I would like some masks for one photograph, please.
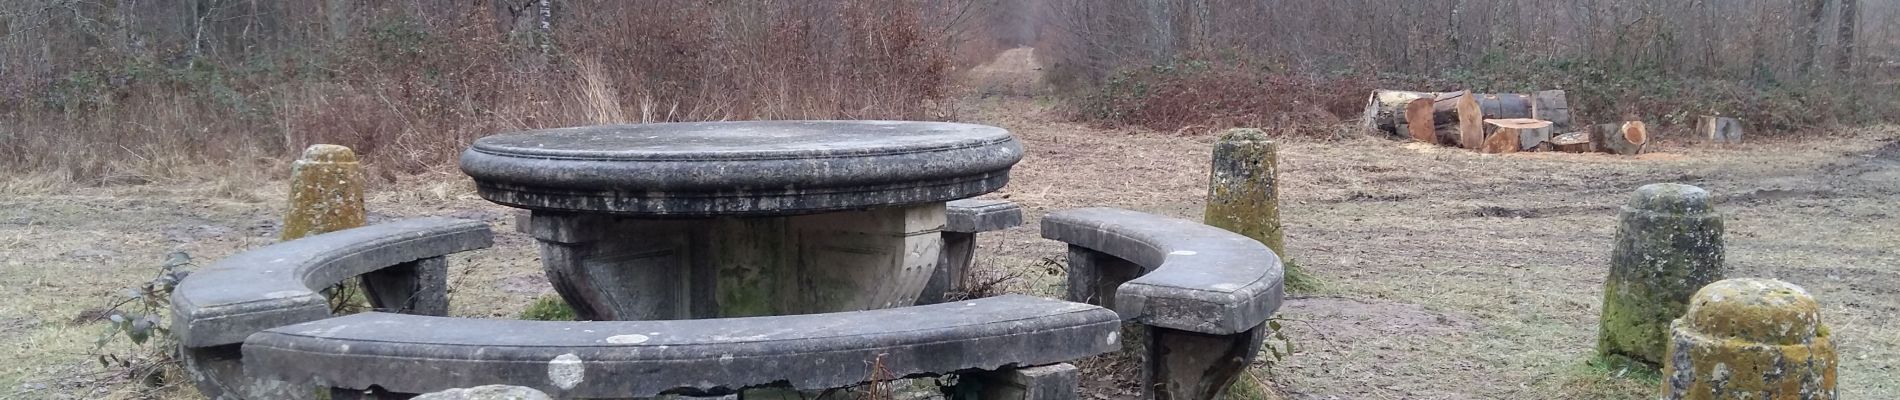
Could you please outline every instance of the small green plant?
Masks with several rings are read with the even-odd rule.
[[[1593,372],[1613,378],[1629,379],[1646,384],[1657,385],[1661,383],[1661,372],[1656,366],[1621,356],[1613,355],[1604,356],[1600,355],[1587,360],[1587,364]]]
[[[578,319],[575,311],[560,296],[544,296],[537,299],[525,310],[520,313],[518,318],[526,320],[555,321],[572,321]]]
[[[170,333],[165,314],[171,307],[170,295],[177,285],[189,274],[188,267],[193,266],[190,256],[183,252],[173,252],[164,261],[157,276],[137,287],[127,288],[120,292],[120,298],[103,312],[99,318],[110,322],[105,332],[98,338],[92,353],[103,368],[112,369],[126,377],[150,387],[164,387],[167,369],[177,365],[176,345]],[[122,339],[130,341],[135,348],[134,352],[122,354],[107,352],[106,347]]]
[[[1286,290],[1291,292],[1306,293],[1319,290],[1323,286],[1319,279],[1306,272],[1296,259],[1291,258],[1287,258],[1283,260],[1284,285]]]

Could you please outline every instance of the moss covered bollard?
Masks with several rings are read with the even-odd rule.
[[[293,165],[289,202],[281,236],[281,240],[290,240],[333,231],[358,227],[365,224],[366,216],[363,197],[364,187],[364,174],[355,154],[348,147],[326,144],[319,144],[308,147]]]
[[[1656,366],[1663,364],[1671,321],[1682,315],[1697,289],[1723,278],[1725,274],[1722,220],[1714,210],[1708,192],[1693,186],[1664,183],[1640,187],[1621,211],[1605,290],[1597,353],[1607,358],[1624,358]]]
[[[1819,321],[1819,305],[1805,290],[1789,283],[1767,279],[1730,279],[1711,284],[1697,292],[1685,316],[1673,322],[1665,372],[1664,398],[1670,400],[1832,400],[1837,398],[1836,387],[1838,360],[1826,327]]]
[[[1284,260],[1286,255],[1279,211],[1279,189],[1277,161],[1277,145],[1258,129],[1230,129],[1221,136],[1214,149],[1203,223],[1252,238],[1266,245]],[[1292,264],[1285,264],[1285,282],[1289,288],[1305,287],[1311,284],[1310,278]]]

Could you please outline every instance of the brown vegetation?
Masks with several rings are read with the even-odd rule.
[[[594,123],[739,119],[943,119],[953,45],[969,39],[980,0],[712,1],[462,1],[412,0],[391,2],[191,0],[186,2],[34,0],[0,4],[0,117],[0,170],[50,173],[81,182],[166,179],[178,165],[213,164],[256,169],[250,160],[279,160],[312,143],[343,144],[361,152],[379,175],[451,165],[454,154],[475,137],[513,130]]]

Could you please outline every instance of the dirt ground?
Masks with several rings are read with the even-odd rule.
[[[1730,276],[1779,278],[1801,285],[1818,296],[1841,355],[1840,391],[1844,398],[1900,399],[1900,221],[1900,127],[1840,131],[1799,141],[1757,141],[1733,147],[1713,147],[1667,137],[1654,154],[1637,157],[1560,154],[1485,155],[1373,138],[1322,140],[1291,138],[1281,142],[1282,194],[1289,257],[1325,283],[1318,292],[1293,294],[1281,310],[1295,353],[1254,376],[1288,399],[1638,399],[1658,394],[1654,380],[1589,365],[1617,208],[1637,186],[1657,182],[1687,183],[1710,189],[1726,219]],[[130,343],[93,347],[105,324],[79,317],[112,303],[116,292],[150,279],[170,251],[187,251],[201,264],[275,241],[286,190],[280,171],[222,167],[137,186],[75,187],[24,176],[0,177],[0,300],[0,359],[0,398],[131,398],[141,393],[130,380],[98,365],[95,354],[133,354]],[[1023,203],[1031,219],[1024,227],[981,236],[977,263],[981,274],[1009,278],[999,286],[1011,292],[1054,294],[1060,289],[1062,246],[1036,236],[1037,218],[1053,210],[1090,206],[1121,207],[1198,220],[1213,138],[1141,131],[1105,130],[1064,122],[1006,85],[992,96],[974,95],[961,119],[1007,127],[1023,141],[1027,153],[1007,188],[990,196]],[[515,233],[507,209],[478,199],[467,179],[446,166],[441,173],[375,182],[368,200],[373,222],[405,217],[446,216],[486,220],[496,225],[497,246],[451,258],[452,314],[470,317],[513,317],[536,297],[550,294],[530,239]],[[1121,397],[1114,384],[1095,376],[1087,383],[1100,399]],[[192,398],[192,390],[176,387],[155,392],[157,398]]]

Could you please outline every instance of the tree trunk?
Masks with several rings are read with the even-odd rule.
[[[1839,48],[1835,68],[1843,77],[1849,76],[1852,70],[1856,47],[1856,36],[1858,13],[1858,0],[1840,0],[1840,16],[1838,36]]]
[[[1743,132],[1740,122],[1734,118],[1710,116],[1703,116],[1698,120],[1697,131],[1712,142],[1720,144],[1738,144],[1742,142]]]
[[[1800,24],[1800,36],[1797,40],[1806,40],[1799,47],[1802,52],[1800,56],[1798,71],[1802,77],[1808,77],[1818,56],[1818,49],[1822,35],[1821,26],[1825,16],[1825,11],[1826,0],[1799,0],[1800,12],[1805,13],[1806,17]]]
[[[1533,119],[1490,119],[1484,121],[1486,134],[1486,138],[1481,152],[1491,154],[1512,153],[1524,150],[1530,150],[1547,141],[1550,137],[1552,122]]]
[[[1628,121],[1628,122],[1605,124],[1595,126],[1590,135],[1590,141],[1597,150],[1602,152],[1621,155],[1635,155],[1643,152],[1649,139],[1645,124],[1640,121]]]
[[[552,9],[550,0],[538,0],[535,5],[537,22],[536,28],[541,51],[544,57],[551,56],[553,49],[553,44],[551,20],[552,16]]]

